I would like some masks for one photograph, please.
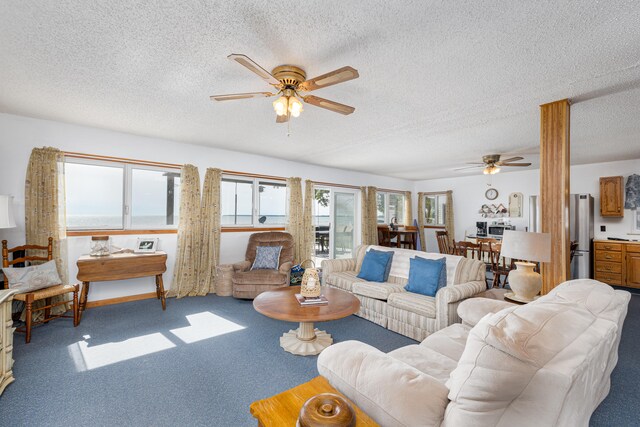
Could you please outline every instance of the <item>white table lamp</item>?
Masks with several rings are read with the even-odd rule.
[[[16,226],[13,213],[13,196],[0,195],[0,228],[12,228]]]
[[[535,265],[533,262],[550,262],[550,256],[551,241],[549,233],[539,233],[505,230],[502,241],[501,256],[504,257],[519,260],[515,262],[516,270],[512,270],[508,276],[509,284],[514,294],[511,298],[517,301],[528,302],[533,301],[535,297],[540,291],[542,287],[542,279],[540,274],[534,271]]]

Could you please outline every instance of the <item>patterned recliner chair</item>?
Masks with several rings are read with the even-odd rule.
[[[234,271],[232,278],[233,297],[243,299],[253,299],[261,293],[276,288],[288,286],[290,279],[290,271],[294,260],[293,238],[291,234],[284,232],[262,232],[255,233],[250,236],[244,261],[233,265]],[[256,254],[256,248],[259,246],[282,246],[279,261],[279,268],[276,270],[251,270]]]

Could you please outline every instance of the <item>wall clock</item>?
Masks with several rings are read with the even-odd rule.
[[[485,197],[489,200],[495,200],[498,196],[498,190],[494,188],[491,188],[485,191]]]

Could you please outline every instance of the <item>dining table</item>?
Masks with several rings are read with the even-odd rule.
[[[391,246],[393,246],[393,239],[395,238],[396,247],[400,247],[403,241],[411,244],[410,249],[416,249],[417,235],[417,230],[413,230],[404,228],[400,228],[396,230],[390,230]]]

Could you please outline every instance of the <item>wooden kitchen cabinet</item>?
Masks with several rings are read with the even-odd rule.
[[[616,176],[614,177],[600,177],[600,213],[602,217],[624,217],[623,200],[623,176]]]
[[[614,242],[606,240],[606,241],[594,241],[594,279],[613,285],[640,288],[640,242]]]

